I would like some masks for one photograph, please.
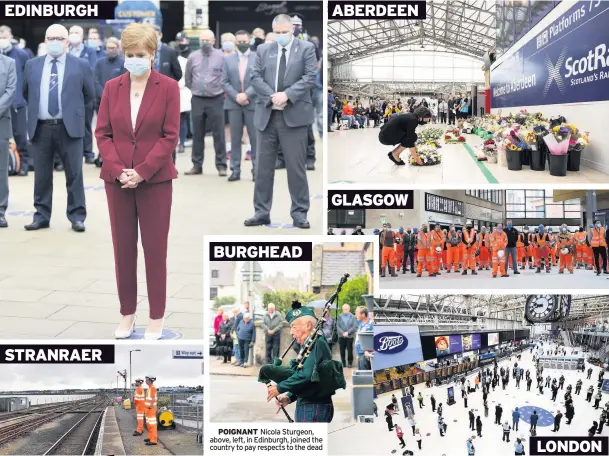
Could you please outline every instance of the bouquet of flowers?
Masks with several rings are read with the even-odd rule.
[[[557,125],[550,129],[548,134],[543,137],[544,140],[547,145],[549,150],[552,155],[566,155],[568,152],[569,144],[572,133],[570,128],[563,124],[561,125]]]
[[[483,147],[483,151],[486,158],[489,163],[497,163],[497,146],[494,140],[493,139],[489,139],[484,142]]]
[[[463,143],[467,141],[466,140],[464,136],[460,136],[458,132],[451,132],[455,135],[445,135],[444,139],[447,144]]]
[[[515,129],[510,129],[508,133],[504,135],[503,144],[506,150],[515,151],[519,152],[526,148],[527,148],[527,144],[524,140],[524,136],[522,132],[517,128],[513,128]]]
[[[574,151],[579,152],[583,151],[584,148],[588,146],[589,142],[588,134],[587,132],[583,132],[573,125],[569,124],[562,124],[566,127],[571,131],[571,136],[569,140],[568,152]]]
[[[432,146],[436,148],[441,148],[441,145],[439,139],[432,139],[422,140],[419,136],[419,139],[417,139],[416,144],[417,147],[421,145],[427,145]]]
[[[417,146],[417,154],[423,163],[423,166],[429,166],[439,164],[441,161],[441,154],[436,147],[426,144]],[[411,157],[410,162],[411,165],[417,165],[415,161]]]
[[[421,131],[418,135],[419,140],[424,140],[422,141],[431,140],[437,140],[441,138],[444,132],[445,131],[441,128],[440,128],[429,127],[422,130]]]

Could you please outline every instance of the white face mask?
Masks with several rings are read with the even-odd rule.
[[[82,38],[79,34],[73,33],[71,34],[70,34],[68,39],[69,39],[70,44],[74,46],[79,46],[82,42]]]
[[[9,39],[3,38],[4,39],[0,39],[0,49],[6,49],[10,47],[11,43]]]

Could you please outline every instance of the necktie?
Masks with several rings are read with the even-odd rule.
[[[247,66],[247,58],[244,54],[243,56],[242,54],[239,66],[239,70],[241,85],[242,92],[244,92],[245,91],[244,86],[244,82],[245,74]]]
[[[52,60],[52,65],[50,79],[49,83],[48,104],[48,113],[54,118],[59,112],[59,99],[58,80],[57,59]]]
[[[285,88],[284,83],[284,78],[286,70],[287,64],[286,53],[286,49],[282,47],[282,53],[279,66],[277,84],[277,92],[283,92]]]

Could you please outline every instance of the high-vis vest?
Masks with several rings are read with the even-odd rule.
[[[461,243],[462,242],[461,238],[457,232],[455,231],[456,232],[449,231],[447,235],[447,244],[452,245],[450,246],[455,246]]]
[[[431,234],[420,231],[418,234],[417,239],[417,248],[420,249],[427,249],[431,248],[431,240],[430,235]]]
[[[144,405],[145,397],[144,389],[141,385],[136,388],[134,396],[134,402],[136,406],[136,407],[140,404]]]
[[[157,390],[155,386],[151,386],[146,390],[145,401],[145,406],[148,407],[152,408],[156,408],[157,404]]]
[[[381,243],[383,247],[393,247],[394,241],[394,232],[390,230],[386,230],[388,231],[383,231],[381,234]]]
[[[476,238],[476,231],[472,228],[470,232],[469,233],[467,229],[462,232],[464,242],[467,244],[467,243],[471,243],[471,245],[475,244]]]
[[[590,243],[593,248],[598,247],[605,247],[607,246],[605,238],[605,229],[601,227],[600,229],[594,228],[590,229],[591,235]]]
[[[484,243],[484,247],[488,248],[490,246],[489,235],[488,233],[479,233],[478,236],[478,243],[479,247],[483,247],[483,243]]]
[[[538,233],[538,234],[535,235],[535,242],[541,247],[545,247],[546,243],[550,242],[550,235],[547,233],[542,234],[542,235]]]
[[[587,233],[583,232],[578,232],[576,233],[575,234],[575,238],[578,244],[582,245],[586,245]]]
[[[558,238],[558,244],[559,248],[569,247],[571,244],[571,236],[568,234],[560,234]]]
[[[525,237],[524,233],[519,233],[516,245],[518,247],[523,247],[525,244]]]
[[[445,241],[445,236],[443,232],[439,230],[439,232],[434,230],[431,234],[432,244],[432,246],[442,246],[442,245]]]
[[[502,233],[493,233],[490,237],[491,244],[493,249],[497,248],[498,249],[502,250],[506,248],[508,240],[507,241],[507,236],[505,232],[500,232]]]

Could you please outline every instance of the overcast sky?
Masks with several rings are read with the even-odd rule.
[[[159,387],[183,385],[188,386],[203,385],[202,366],[203,359],[172,359],[172,350],[202,350],[203,347],[186,344],[145,344],[117,345],[115,351],[115,364],[49,364],[45,365],[17,364],[3,364],[1,368],[0,383],[0,391],[47,390],[70,388],[108,388],[116,385],[117,370],[129,369],[129,351],[137,348],[143,351],[132,353],[132,380],[149,375],[154,375],[158,380],[154,383]]]
[[[301,274],[309,275],[311,261],[292,261],[288,262],[284,261],[261,261],[259,263],[263,270],[263,277],[270,277],[275,276],[278,272],[282,272],[285,277],[297,277]],[[245,262],[237,262],[237,270],[241,270],[241,269]]]

